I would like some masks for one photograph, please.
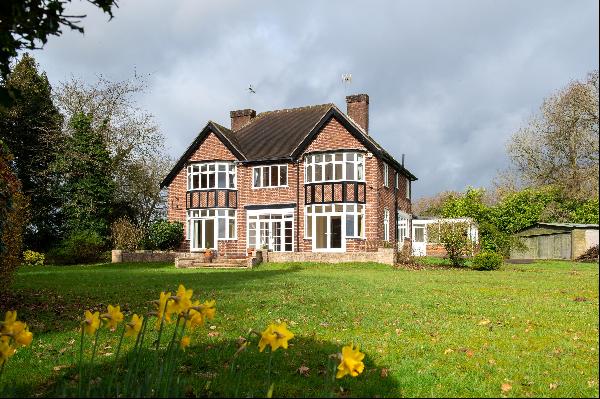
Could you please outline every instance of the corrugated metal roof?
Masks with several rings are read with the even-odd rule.
[[[589,224],[567,223],[552,223],[540,222],[536,224],[539,226],[559,227],[574,228],[597,228],[600,226],[597,224]],[[535,226],[530,226],[533,227]]]

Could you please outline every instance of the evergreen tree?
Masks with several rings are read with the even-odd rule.
[[[25,231],[24,242],[26,247],[43,251],[53,244],[60,235],[61,231],[60,203],[57,194],[57,178],[52,172],[51,167],[61,149],[62,137],[61,127],[63,119],[52,100],[52,89],[45,73],[40,73],[34,59],[26,53],[15,66],[2,86],[14,93],[14,97],[8,106],[0,106],[0,140],[4,141],[13,155],[17,175],[22,184],[23,193],[30,199],[30,221]]]
[[[111,159],[102,135],[92,127],[92,117],[82,113],[74,115],[68,124],[72,134],[68,139],[66,147],[57,164],[57,169],[61,175],[61,192],[66,225],[69,234],[83,231],[96,233],[103,237],[107,237],[110,224],[112,220],[112,213],[115,185],[111,175]]]

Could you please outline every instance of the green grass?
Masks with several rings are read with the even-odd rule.
[[[86,308],[99,309],[109,304],[119,304],[128,312],[142,312],[162,289],[174,291],[180,282],[193,289],[196,297],[217,299],[217,318],[192,336],[193,343],[183,356],[180,374],[190,378],[189,392],[199,396],[265,396],[267,389],[268,354],[259,354],[255,346],[242,354],[235,366],[237,374],[229,372],[238,336],[246,336],[250,328],[261,330],[272,320],[285,320],[296,336],[290,349],[273,353],[274,396],[328,396],[330,391],[321,372],[329,355],[354,340],[366,354],[366,371],[357,378],[336,381],[336,394],[346,396],[598,396],[598,265],[555,261],[523,265],[504,265],[500,271],[478,272],[462,269],[395,270],[379,264],[266,264],[252,270],[179,270],[168,264],[133,264],[24,268],[18,271],[11,300],[2,304],[2,311],[15,308],[34,333],[33,346],[19,350],[6,366],[2,380],[14,384],[16,394],[51,395],[77,371],[73,364],[78,352],[77,324]],[[99,345],[99,362],[110,363],[118,335],[104,332],[102,336],[111,342]],[[296,370],[303,365],[309,368],[309,376],[300,375]],[[506,392],[501,391],[503,383],[512,388]]]

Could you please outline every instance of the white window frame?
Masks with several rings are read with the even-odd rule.
[[[409,201],[411,198],[411,182],[409,178],[407,176],[406,181],[406,197]]]
[[[253,189],[266,188],[284,188],[288,187],[288,180],[289,178],[288,173],[289,169],[287,164],[277,164],[275,165],[266,165],[254,166],[252,169],[252,177],[251,175]],[[277,185],[272,185],[271,173],[272,167],[277,167]],[[262,185],[263,181],[265,170],[269,172],[269,185]],[[285,185],[281,184],[282,169],[285,169]],[[259,176],[259,184],[257,187],[255,179],[255,175],[258,170]]]
[[[396,172],[395,175],[395,189],[398,190],[399,188],[399,173]]]
[[[292,225],[292,239],[291,237],[292,249],[289,251],[285,250],[285,244],[282,244],[284,250],[277,252],[294,252],[296,247],[294,231],[295,233],[295,225],[294,216],[295,208],[284,208],[282,209],[271,209],[249,210],[247,211],[246,222],[246,248],[257,248],[259,236],[260,236],[260,223],[261,221],[260,216],[271,215],[280,215],[281,218],[274,219],[270,217],[269,219],[263,219],[264,221],[281,220],[282,224],[282,236],[285,236],[285,221],[291,221]],[[250,244],[250,223],[256,223],[255,230],[255,243],[252,247]]]
[[[344,152],[331,152],[306,155],[304,163],[304,177],[305,183],[337,182],[340,181],[356,181],[365,182],[365,156],[363,152],[346,151]],[[325,179],[327,165],[331,165],[332,171],[332,179]],[[337,165],[341,166],[341,178],[335,179]],[[347,177],[347,163],[352,169],[353,178]],[[321,179],[316,180],[316,167],[321,168]]]
[[[340,204],[317,204],[305,206],[304,213],[304,239],[309,240],[313,239],[312,235],[315,230],[315,215],[328,215],[330,214],[342,216],[342,227],[343,239],[366,239],[365,226],[366,204],[348,203],[342,203]],[[346,217],[350,215],[353,216],[353,223],[354,227],[353,231],[354,235],[346,235],[346,227],[347,221]],[[341,210],[336,210],[335,206],[341,207]],[[359,215],[361,221],[359,230]],[[310,225],[311,230],[310,235],[308,230]],[[317,212],[317,208],[321,210],[321,212]],[[309,224],[309,219],[311,220]]]
[[[383,227],[384,225],[384,235],[383,240],[387,242],[391,241],[390,240],[390,232],[389,225],[390,227],[389,218],[389,211],[386,207],[384,210]]]
[[[398,210],[396,220],[396,231],[398,243],[399,248],[402,248],[405,238],[410,238],[410,230],[411,232],[410,223],[410,219],[411,219],[410,215]]]
[[[213,219],[215,222],[215,244],[218,249],[218,241],[233,241],[238,239],[237,234],[238,230],[237,225],[237,210],[230,208],[204,208],[202,209],[189,209],[186,213],[186,239],[191,242],[193,240],[192,227],[194,220],[203,219]],[[220,223],[225,223],[225,238],[219,238],[219,227]],[[233,220],[234,224],[234,230],[232,238],[230,235],[229,220]]]
[[[187,191],[222,189],[237,189],[237,165],[233,162],[192,162],[187,167]],[[225,183],[225,187],[219,187],[219,172],[226,174]],[[208,184],[210,175],[214,175],[214,187]],[[202,188],[202,175],[206,175],[206,180],[207,186]],[[193,187],[194,176],[198,176],[198,187]],[[225,171],[218,171],[221,166],[225,166]],[[232,176],[233,176],[233,187],[229,184]],[[211,171],[211,166],[213,170]]]
[[[383,186],[385,187],[389,187],[389,171],[388,164],[384,162],[383,163]]]

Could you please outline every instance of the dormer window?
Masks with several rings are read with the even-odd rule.
[[[206,162],[204,163],[196,163],[192,164],[187,167],[187,189],[190,190],[219,189],[236,189],[236,166],[231,162]]]
[[[305,183],[322,182],[347,181],[364,181],[364,154],[355,152],[345,152],[343,153],[329,153],[308,155],[305,160]]]

